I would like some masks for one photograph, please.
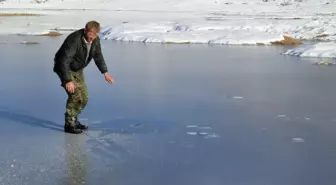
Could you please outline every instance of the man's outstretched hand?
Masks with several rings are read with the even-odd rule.
[[[76,87],[73,82],[69,82],[65,84],[66,90],[70,93],[74,93],[76,88]]]
[[[108,74],[109,73],[104,73],[105,80],[109,83],[112,84],[114,83],[114,81],[113,77]]]

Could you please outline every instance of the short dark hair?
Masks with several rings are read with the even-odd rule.
[[[97,31],[98,32],[100,32],[100,23],[96,21],[90,21],[86,23],[85,28],[85,29],[89,31],[93,29]]]

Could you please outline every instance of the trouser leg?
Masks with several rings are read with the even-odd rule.
[[[83,110],[86,106],[88,101],[88,92],[84,77],[83,70],[76,72],[71,72],[71,75],[72,81],[76,87],[75,92],[70,94],[67,90],[68,97],[66,105],[65,119],[65,123],[73,125],[77,119],[78,116]]]
[[[80,90],[79,91],[80,101],[78,106],[78,110],[76,111],[77,115],[75,117],[76,122],[78,118],[78,114],[79,116],[85,108],[88,102],[88,91],[85,80],[83,72],[79,74],[79,78],[80,82],[79,86]]]

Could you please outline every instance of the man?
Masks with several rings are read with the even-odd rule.
[[[84,77],[83,71],[93,58],[100,72],[104,75],[106,81],[112,84],[114,83],[114,79],[108,74],[108,70],[101,49],[100,40],[98,35],[100,31],[100,24],[95,21],[91,21],[86,24],[84,28],[75,31],[69,35],[67,37],[55,55],[54,62],[54,66],[53,70],[60,78],[62,87],[66,90],[68,97],[66,104],[65,119],[64,131],[68,133],[79,134],[88,128],[88,126],[80,123],[78,119],[78,116],[85,107],[88,101],[88,92]]]

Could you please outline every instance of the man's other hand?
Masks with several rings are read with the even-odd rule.
[[[114,80],[112,76],[111,76],[107,73],[104,74],[105,79],[108,83],[113,84],[114,82]]]
[[[69,82],[65,84],[66,88],[69,93],[74,93],[76,88],[76,87],[73,82]]]

